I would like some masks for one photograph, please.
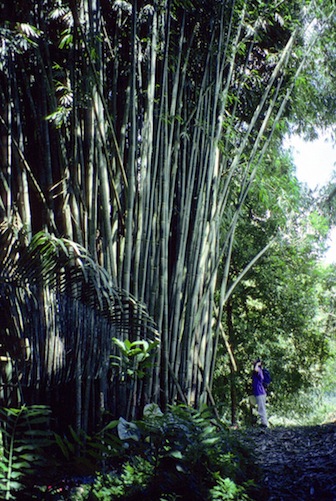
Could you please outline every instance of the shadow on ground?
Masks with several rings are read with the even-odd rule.
[[[336,501],[336,422],[317,426],[284,428],[280,427],[271,428],[264,430],[258,428],[248,429],[246,440],[250,440],[256,456],[256,462],[261,470],[262,480],[260,487],[260,494],[257,499],[261,501],[304,501],[308,500],[321,501]]]

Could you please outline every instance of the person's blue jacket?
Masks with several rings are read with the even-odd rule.
[[[256,396],[262,395],[266,394],[266,391],[263,385],[263,382],[264,378],[262,369],[258,366],[257,370],[253,370],[252,381],[252,387],[253,395]]]

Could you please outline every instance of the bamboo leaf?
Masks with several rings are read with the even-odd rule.
[[[114,429],[118,426],[119,421],[117,420],[112,420],[114,421],[110,421],[102,430],[101,433],[103,433],[109,430]]]
[[[69,453],[68,441],[63,439],[62,438],[60,435],[56,434],[54,435],[55,437],[56,443],[59,447],[60,448],[62,453],[68,461],[70,456]]]

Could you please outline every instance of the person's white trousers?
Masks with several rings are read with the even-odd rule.
[[[261,424],[265,426],[268,426],[268,423],[266,411],[266,395],[258,395],[260,396],[256,396],[256,400],[258,408],[258,412],[261,420]]]

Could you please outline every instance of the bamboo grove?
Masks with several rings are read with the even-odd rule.
[[[24,228],[27,248],[41,230],[62,248],[64,239],[80,250],[80,257],[67,253],[73,269],[82,268],[81,280],[73,278],[73,273],[60,272],[68,281],[64,297],[59,285],[41,286],[39,300],[44,307],[27,308],[20,325],[2,322],[0,341],[13,365],[17,353],[4,342],[10,334],[23,341],[33,368],[25,382],[30,400],[42,398],[52,386],[55,401],[64,390],[78,403],[77,424],[85,428],[90,406],[133,417],[145,402],[156,401],[163,407],[178,400],[196,406],[212,400],[211,388],[218,343],[226,340],[220,318],[226,302],[239,279],[229,282],[230,256],[235,242],[235,232],[249,188],[286,111],[312,41],[302,39],[309,22],[311,2],[271,2],[236,0],[152,0],[147,2],[114,0],[60,0],[16,1],[2,3],[4,17],[1,26],[1,156],[0,211],[4,226],[2,242],[14,217],[19,236]],[[117,360],[118,345],[111,341],[116,336],[120,343],[159,340],[142,382],[133,370],[132,391],[127,389],[131,404],[122,406],[125,380],[111,376],[110,355]],[[137,304],[136,323],[128,307],[119,308],[109,292],[103,308],[96,306],[99,301],[83,302],[77,288],[97,298],[103,285],[96,279],[87,284],[82,256],[89,256],[98,277],[107,275],[124,305]],[[34,335],[43,341],[42,372],[50,374],[51,380],[38,377]],[[66,337],[73,361],[57,348],[60,336]],[[2,305],[9,275],[2,274]],[[52,384],[61,365],[66,375]],[[105,312],[117,308],[117,319]],[[92,370],[80,368],[86,358]],[[61,252],[53,254],[51,260],[58,260]],[[32,397],[41,386],[39,396]]]

